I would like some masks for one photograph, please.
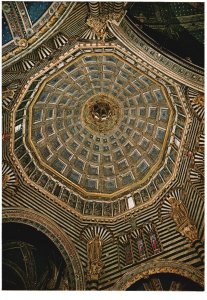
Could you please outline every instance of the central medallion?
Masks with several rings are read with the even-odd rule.
[[[106,120],[112,116],[111,108],[109,104],[105,102],[99,101],[97,103],[96,102],[92,108],[92,112],[91,112],[95,120],[95,121],[102,122],[106,121]]]
[[[85,126],[93,132],[103,134],[107,133],[115,128],[121,118],[122,110],[117,100],[110,96],[103,94],[98,94],[87,100],[83,106],[81,116],[82,116],[82,120]]]

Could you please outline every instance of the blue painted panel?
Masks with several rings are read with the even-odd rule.
[[[140,78],[145,84],[150,85],[154,83],[148,78],[149,77],[142,76]]]
[[[48,92],[42,92],[39,97],[38,103],[39,102],[45,102],[47,97],[49,94]]]
[[[54,77],[47,83],[50,85],[54,86],[57,82],[61,80],[61,77],[57,76],[55,77]]]
[[[32,23],[33,24],[41,17],[50,6],[53,3],[51,2],[24,2],[26,7]]]
[[[10,30],[6,19],[4,13],[2,13],[2,43],[3,45],[7,43],[13,39],[12,35]]]
[[[144,173],[149,167],[145,160],[144,160],[138,165],[137,169],[138,173]]]
[[[151,92],[145,92],[144,95],[148,103],[154,102],[153,101],[153,100]]]
[[[150,107],[150,118],[156,119],[155,118],[157,117],[157,108],[155,107]]]
[[[154,92],[156,96],[158,101],[163,101],[164,100],[164,96],[161,90],[155,90]]]
[[[168,121],[169,117],[169,114],[168,109],[162,108],[161,107],[160,114],[160,120],[165,122]]]
[[[59,172],[62,172],[66,165],[57,158],[57,160],[56,158],[52,164],[52,167]]]
[[[161,128],[158,128],[157,131],[156,136],[156,140],[161,141],[159,142],[163,142],[163,141],[165,137],[165,130]]]
[[[112,179],[109,181],[105,181],[104,184],[104,188],[109,191],[112,191],[116,189],[116,183],[114,179],[112,181]]]
[[[158,157],[160,150],[156,147],[153,145],[149,153],[150,157],[154,160],[156,160]]]
[[[131,172],[122,177],[122,183],[123,185],[127,185],[133,182],[134,180],[132,175]]]
[[[75,183],[78,183],[80,180],[81,175],[74,170],[72,170],[70,174],[68,176],[69,179]]]
[[[86,187],[90,189],[91,190],[96,190],[97,188],[97,181],[95,180],[90,179],[86,179]]]

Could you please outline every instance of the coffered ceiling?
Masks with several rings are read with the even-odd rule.
[[[170,55],[161,49],[138,28],[133,23],[125,9],[126,3],[104,4],[100,7],[90,3],[62,3],[57,7],[58,13],[55,13],[55,2],[42,9],[42,16],[30,16],[28,3],[23,6],[20,14],[20,4],[11,5],[7,3],[3,5],[6,29],[13,12],[17,8],[16,17],[27,15],[24,19],[24,28],[29,20],[28,28],[33,30],[24,34],[17,30],[18,37],[5,44],[3,54],[4,82],[4,107],[10,114],[10,127],[11,131],[10,152],[14,164],[27,184],[42,192],[50,201],[54,201],[81,217],[86,218],[93,216],[100,219],[113,218],[144,208],[157,201],[175,183],[177,175],[180,171],[180,161],[186,151],[185,145],[195,111],[188,96],[189,87],[197,96],[203,93],[203,70],[185,60]],[[47,27],[46,21],[50,22]]]

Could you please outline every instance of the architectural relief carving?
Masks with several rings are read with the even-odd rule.
[[[62,108],[62,104],[55,109],[57,116],[54,121],[58,124],[52,128],[50,125],[50,119],[49,115],[52,112],[48,105],[50,97],[44,98],[47,92],[43,91],[40,97],[42,100],[36,105],[38,113],[34,112],[34,117],[30,114],[29,122],[34,123],[28,135],[25,132],[20,136],[19,143],[23,144],[23,135],[28,136],[24,143],[31,144],[32,150],[27,159],[32,156],[34,145],[30,138],[42,147],[38,151],[44,152],[39,161],[38,165],[46,159],[46,165],[50,168],[48,159],[53,151],[53,166],[51,171],[61,175],[62,179],[66,180],[66,186],[68,183],[84,192],[90,193],[101,205],[103,203],[101,198],[97,199],[97,192],[108,198],[113,193],[115,197],[119,193],[120,187],[125,192],[129,187],[134,189],[131,194],[134,199],[130,205],[135,206],[148,206],[149,202],[154,202],[156,198],[164,186],[169,184],[176,174],[172,171],[176,166],[169,157],[167,161],[161,158],[165,155],[164,148],[168,138],[171,132],[173,117],[172,105],[177,105],[172,97],[165,93],[159,83],[156,84],[152,78],[131,66],[127,64],[120,74],[115,84],[117,91],[123,79],[121,75],[130,77],[134,84],[129,86],[125,83],[122,90],[124,102],[115,114],[118,123],[113,126],[114,134],[106,138],[93,135],[93,139],[89,136],[91,140],[82,140],[87,128],[84,129],[77,141],[71,142],[70,151],[63,151],[59,144],[66,145],[63,141],[71,135],[75,135],[85,125],[83,121],[74,132],[72,124],[80,113],[81,109],[81,105],[77,106],[77,110],[68,110],[65,116],[61,113]],[[112,71],[108,72],[108,68],[114,67],[123,64],[122,60],[120,56],[125,55],[126,59],[130,59],[130,54],[127,54],[126,49],[106,43],[102,50],[103,55],[105,46],[112,47],[115,54],[106,56],[103,63],[106,67],[104,73],[103,85],[108,86],[107,78],[115,79],[117,75]],[[119,204],[112,210],[111,203],[105,203],[97,214],[104,218],[113,216],[124,213],[130,209],[124,197],[118,199]],[[77,81],[81,80],[82,85],[81,74],[85,68],[87,76],[98,76],[90,69],[95,67],[99,69],[99,64],[100,56],[92,55],[96,62],[91,62],[84,59],[80,60],[82,66],[77,72]],[[132,99],[124,100],[129,91],[135,97],[139,86],[144,88],[145,85],[154,90],[145,92],[141,96],[147,101],[138,103]],[[82,48],[81,52],[76,49],[72,49],[67,55],[78,58],[81,53],[89,55],[95,46],[95,44],[90,47]],[[90,215],[97,211],[97,205],[96,207],[84,197],[85,206],[81,212],[85,215]],[[56,70],[57,64],[61,63],[70,73],[71,63],[69,65],[65,56],[65,59],[61,58],[54,62],[50,63],[51,69]],[[69,159],[69,164],[74,165],[67,175],[67,163],[65,160],[70,154],[70,157],[76,153],[82,147],[80,160]],[[101,154],[90,155],[90,151],[100,151],[101,148],[104,152],[113,150],[115,154],[112,161],[112,153],[103,153],[103,158],[102,163],[105,168],[100,169],[100,162]],[[38,86],[43,83],[43,79],[49,79],[49,69],[48,72],[42,71],[35,74],[35,78],[44,74],[46,75],[35,81],[34,85]],[[186,126],[189,121],[187,117],[186,122],[182,124],[182,128],[177,126],[176,127],[180,135],[182,132],[181,140],[186,138]],[[56,80],[61,79],[58,83],[64,88],[67,81],[62,79],[59,70],[55,80],[51,79],[50,84],[56,85]],[[143,138],[140,136],[148,108],[150,112],[150,120],[146,126]],[[121,113],[123,104],[128,105],[133,115],[137,109],[136,117]],[[31,100],[20,96],[18,99],[24,103],[21,112],[27,113],[29,108],[26,104]],[[17,156],[17,160],[21,158],[27,148],[19,147],[14,151]],[[174,144],[176,153],[176,162],[182,153],[179,153],[174,140],[169,144],[169,151]],[[141,189],[136,188],[140,182],[144,182],[148,176],[152,176],[150,181],[146,181],[146,185]],[[48,146],[43,148],[43,143],[38,142],[47,135],[48,137]],[[155,171],[160,162],[164,165],[161,170],[162,178]],[[123,126],[117,126],[122,119],[124,120],[128,119],[126,130]],[[26,176],[32,180],[35,175],[36,171],[32,172],[28,171]],[[57,139],[53,140],[54,136],[50,135],[56,127],[57,129]],[[23,169],[37,168],[37,165],[27,164]],[[67,205],[77,210],[77,206],[69,200]],[[114,160],[119,160],[118,165],[119,173],[114,166]],[[42,116],[41,107],[43,101],[45,104],[45,112]],[[15,109],[14,116],[20,109],[20,101]],[[149,141],[152,132],[155,137],[153,143]],[[185,114],[185,111],[179,106],[180,113]],[[57,96],[55,93],[50,95],[55,100]],[[71,87],[70,82],[68,87],[72,91],[76,86]],[[130,134],[132,138],[130,142],[126,142]],[[55,159],[55,156],[59,156],[59,149],[62,157]],[[45,130],[40,130],[40,125],[44,125]],[[138,127],[137,132],[135,132],[135,121]],[[101,124],[107,122],[110,118],[102,122],[98,122]],[[124,157],[126,155],[125,148],[130,157]],[[156,108],[150,101],[156,102]],[[38,166],[39,170],[43,173],[42,167]],[[130,62],[135,65],[135,58]],[[116,92],[114,88],[112,92],[116,96]],[[54,143],[56,150],[50,145]],[[36,181],[39,190],[38,177]],[[112,104],[109,111],[113,111]],[[63,126],[64,122],[67,122],[67,126]],[[102,175],[102,184],[99,179]],[[33,79],[29,82],[33,85]],[[120,129],[122,134],[118,136]],[[50,194],[54,194],[55,188]],[[149,163],[151,160],[156,163]],[[84,168],[85,173],[81,173]],[[160,113],[161,117],[157,120]],[[23,128],[24,132],[28,130]],[[155,96],[153,99],[152,92]],[[137,73],[135,77],[135,69]],[[65,101],[64,97],[61,101]],[[81,42],[79,46],[81,49]],[[100,113],[100,106],[98,110]]]
[[[124,18],[120,25],[124,32],[139,50],[144,51],[144,53],[148,55],[150,59],[154,59],[155,64],[155,60],[160,62],[159,63],[161,67],[162,64],[163,67],[168,69],[168,72],[173,72],[175,77],[176,75],[179,79],[179,81],[188,82],[192,85],[196,86],[201,89],[203,89],[203,84],[204,78],[202,74],[196,74],[198,70],[195,68],[191,67],[189,71],[189,65],[183,66],[185,67],[179,65],[179,61],[174,59],[174,61],[171,60],[166,56],[159,50],[153,45],[153,49],[150,45],[151,41],[149,41],[149,45],[145,42],[137,35],[135,30],[130,26],[129,22],[125,19]],[[110,26],[110,30],[117,36],[117,35],[121,38],[123,38],[123,32],[120,31],[115,25],[111,24]],[[131,42],[129,46],[129,47],[133,49],[133,45]]]
[[[204,178],[205,172],[204,167],[205,153],[204,155],[205,142],[203,129],[202,129],[197,136],[195,146],[191,156],[192,158],[189,171],[188,174],[190,181],[194,187],[198,192],[201,196],[203,199],[204,193]]]
[[[20,39],[16,41],[17,45],[22,48],[26,48],[28,45],[28,41],[25,39]]]
[[[203,93],[191,88],[187,88],[187,95],[188,99],[190,102],[195,114],[200,120],[204,121],[204,104],[205,98],[204,93]]]
[[[175,222],[177,226],[177,230],[191,242],[193,242],[198,239],[198,233],[196,228],[192,221],[190,219],[186,208],[184,204],[179,200],[171,196],[167,199],[167,202],[171,205],[171,210],[170,214],[172,218]]]
[[[13,40],[9,45],[7,43],[3,49],[3,53],[2,62],[4,66],[7,66],[18,59],[20,59],[20,54],[22,57],[26,55],[27,44],[34,49],[39,46],[39,38],[46,40],[54,32],[49,29],[53,28],[55,30],[61,21],[66,18],[69,13],[73,10],[77,3],[63,2],[53,2],[51,6],[47,11],[43,19],[38,20],[33,28],[28,28],[26,33],[22,33],[26,31],[24,26],[28,27],[28,23],[31,27],[31,21],[28,22],[28,13],[25,13],[23,21],[19,22],[20,15],[16,12],[25,10],[24,3],[22,2],[12,2],[9,4],[5,3],[4,10],[5,13],[8,14],[9,22],[11,22],[13,26],[12,27],[13,34],[17,39],[17,43]],[[11,43],[12,47],[12,52],[10,49],[10,45]]]
[[[12,83],[14,84],[11,84],[4,88],[3,86],[2,91],[2,103],[4,108],[7,109],[8,109],[8,108],[13,100],[14,100],[16,91],[17,91],[18,85],[16,83]]]
[[[99,15],[98,17],[90,16],[87,20],[86,24],[91,28],[98,38],[102,40],[103,41],[105,41],[107,34],[107,25],[108,23],[112,23],[117,25],[120,23],[120,19],[123,17],[123,13],[108,13],[110,14]]]
[[[100,38],[104,41],[106,36],[107,22],[107,18],[105,17],[98,17],[98,18],[90,16],[87,20],[86,24],[92,29],[98,38]]]
[[[3,90],[2,95],[3,100],[4,100],[9,97],[9,98],[13,98],[15,93],[13,90],[5,89],[7,90]]]
[[[104,265],[102,261],[102,257],[103,249],[104,245],[113,242],[114,237],[113,236],[112,232],[108,230],[104,225],[104,227],[100,225],[94,225],[96,226],[90,225],[92,226],[86,226],[82,231],[80,235],[80,239],[84,241],[86,243],[87,255],[87,279],[89,282],[92,281],[98,281],[100,278]]]
[[[181,226],[179,229],[180,233],[185,236],[192,242],[196,240],[198,240],[198,233],[195,225],[191,224],[190,225],[190,221],[187,222],[189,223],[184,226]]]
[[[14,193],[18,185],[18,179],[14,171],[10,165],[6,162],[3,162],[2,167],[2,185],[3,191],[7,189],[13,193]]]
[[[195,97],[192,101],[192,103],[197,104],[203,107],[204,107],[204,94],[203,93],[199,93],[198,96]]]
[[[98,234],[96,234],[95,237],[87,242],[87,250],[88,258],[87,277],[88,281],[97,281],[99,278],[104,265],[102,261],[101,260],[102,254],[102,250],[103,242]]]

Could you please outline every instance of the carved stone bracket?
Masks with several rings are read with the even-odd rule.
[[[108,23],[112,23],[118,25],[119,25],[120,21],[121,20],[123,16],[123,12],[119,13],[112,13],[101,15],[100,15],[97,17],[89,16],[86,23],[93,31],[97,37],[98,38],[103,40],[104,41],[105,41],[107,34],[107,27]]]

